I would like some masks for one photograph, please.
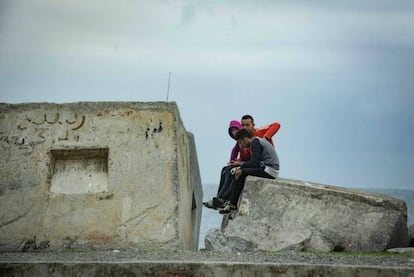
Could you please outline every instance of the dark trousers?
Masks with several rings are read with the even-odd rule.
[[[260,167],[256,168],[244,168],[242,169],[242,173],[238,180],[233,179],[233,181],[229,189],[226,193],[225,198],[229,200],[230,200],[231,204],[232,204],[236,206],[241,193],[243,190],[246,178],[250,175],[251,176],[262,177],[271,179],[275,179],[275,178],[264,171],[264,167]]]
[[[226,166],[222,168],[220,182],[217,194],[218,199],[219,198],[224,198],[225,193],[229,188],[231,184],[233,179],[233,175],[231,173],[231,166]]]

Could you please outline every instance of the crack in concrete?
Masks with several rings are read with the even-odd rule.
[[[165,197],[162,199],[157,203],[148,207],[144,210],[142,212],[126,221],[119,225],[118,224],[118,228],[121,227],[127,227],[128,224],[134,221],[139,220],[140,220],[140,218],[147,216],[148,211],[158,208],[164,201],[167,197]]]
[[[31,208],[26,211],[26,212],[19,216],[3,223],[0,226],[0,228],[4,228],[3,227],[18,221],[19,220],[24,217],[28,215],[27,214],[31,211]]]

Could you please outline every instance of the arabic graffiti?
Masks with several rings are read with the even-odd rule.
[[[44,114],[42,119],[39,121],[33,120],[35,119],[29,118],[26,114],[26,120],[31,123],[37,125],[41,125],[45,123],[52,124],[63,124],[64,122],[70,125],[72,130],[77,130],[81,128],[85,122],[85,116],[83,115],[79,118],[77,113],[75,113],[74,118],[73,120],[69,120],[67,119],[63,122],[59,120],[61,114],[57,113],[56,113],[53,120],[49,121],[46,114]]]
[[[157,133],[161,133],[163,129],[161,120],[159,123],[159,127],[157,128],[151,128],[153,129],[147,128],[146,130],[145,135],[146,141],[151,135],[151,138],[154,138],[154,134]]]
[[[23,151],[23,155],[31,155],[37,145],[40,145],[51,139],[58,141],[66,141],[73,140],[77,142],[80,138],[80,135],[71,133],[78,130],[83,127],[86,120],[85,115],[80,116],[76,113],[68,119],[63,120],[60,113],[56,113],[50,118],[44,113],[40,118],[34,119],[26,114],[25,117],[25,121],[17,125],[17,129],[11,133],[2,131],[0,131],[0,148],[4,151],[16,146],[18,150]],[[51,128],[53,124],[66,125],[68,129],[63,130],[64,133],[57,136],[57,139],[53,128]],[[31,130],[36,136],[29,136]]]
[[[32,154],[35,147],[35,146],[43,143],[47,140],[35,141],[31,141],[27,136],[21,137],[13,135],[14,136],[7,136],[4,132],[0,132],[0,146],[2,150],[7,150],[11,148],[9,147],[15,146],[20,150],[24,150],[24,155],[28,155]]]

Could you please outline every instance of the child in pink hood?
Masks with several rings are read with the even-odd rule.
[[[239,145],[236,141],[236,143],[232,149],[230,159],[228,165],[222,168],[221,173],[220,182],[217,194],[217,197],[215,197],[211,200],[202,203],[207,207],[214,209],[224,203],[214,203],[213,199],[221,198],[222,196],[227,190],[230,185],[232,178],[231,172],[232,166],[230,166],[230,163],[240,159],[243,157],[239,157],[239,153],[241,154]],[[236,120],[232,120],[229,124],[228,133],[230,137],[236,140],[236,136],[237,132],[242,129],[241,123]]]
[[[232,120],[229,125],[228,132],[231,138],[235,139],[235,137],[237,133],[242,127],[240,122],[236,120]],[[237,158],[240,150],[239,145],[236,140],[236,143],[231,152],[230,161],[235,161]]]

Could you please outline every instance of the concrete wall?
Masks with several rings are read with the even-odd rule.
[[[227,262],[217,261],[209,262],[199,261],[195,262],[181,261],[164,261],[156,262],[146,261],[136,262],[128,260],[121,262],[96,262],[92,261],[86,262],[67,261],[63,262],[50,261],[28,262],[4,262],[0,261],[0,273],[2,277],[23,276],[21,277],[44,276],[54,277],[71,276],[83,277],[120,276],[149,276],[154,277],[177,276],[196,277],[200,276],[207,277],[226,276],[230,277],[251,276],[271,277],[275,276],[282,277],[311,276],[335,276],[390,277],[400,277],[414,276],[414,268],[411,266],[386,266],[382,265],[368,266],[364,265],[324,264],[288,263],[259,263]]]
[[[160,247],[190,249],[197,249],[201,212],[202,190],[193,135],[185,130],[175,102],[155,102],[113,102],[96,103],[89,102],[62,104],[36,103],[14,105],[0,104],[0,149],[2,158],[0,162],[0,250],[14,249],[35,236],[37,242],[48,241],[51,248],[72,248],[88,246],[109,248],[120,247]]]

